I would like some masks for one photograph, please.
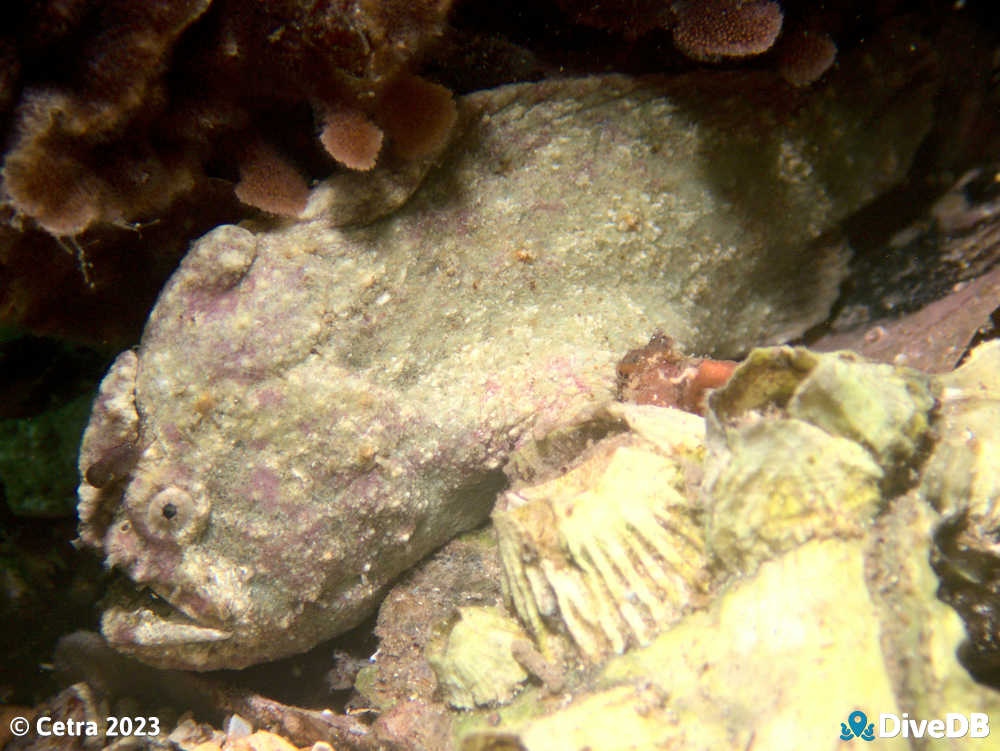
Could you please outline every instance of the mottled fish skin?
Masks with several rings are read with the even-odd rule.
[[[660,329],[686,350],[723,357],[761,343],[795,336],[826,317],[846,270],[843,243],[816,243],[878,190],[903,175],[930,116],[908,111],[904,127],[860,107],[851,78],[829,84],[821,101],[778,115],[767,102],[785,101],[787,86],[762,70],[726,77],[726,91],[749,91],[748,97],[717,97],[720,81],[709,74],[673,78],[606,76],[503,87],[462,98],[454,143],[402,209],[368,226],[335,228],[325,213],[308,206],[301,220],[256,230],[223,225],[196,242],[163,291],[136,350],[121,354],[103,383],[80,451],[80,538],[137,584],[137,593],[121,593],[103,615],[103,633],[114,646],[158,666],[194,669],[235,668],[300,652],[361,622],[394,578],[456,534],[485,520],[504,480],[501,468],[518,445],[594,414],[615,399],[615,361]],[[827,168],[841,172],[846,152],[855,163],[851,177],[824,182]],[[751,184],[754,201],[734,202],[733,189]],[[897,102],[924,101],[889,88],[882,93]]]
[[[102,630],[109,643],[154,665],[192,669],[234,668],[299,652],[356,624],[369,614],[392,579],[440,544],[485,519],[504,480],[498,466],[537,409],[525,407],[503,419],[504,441],[482,441],[497,429],[351,373],[323,335],[322,296],[308,294],[336,265],[312,254],[293,266],[280,256],[259,254],[257,237],[245,230],[224,226],[196,245],[164,292],[148,324],[139,352],[123,354],[106,377],[81,449],[81,540],[105,552],[107,565],[122,570],[147,593],[127,596],[104,611]],[[612,368],[592,369],[599,378],[581,379],[563,366],[551,380],[548,407],[573,414],[572,401],[593,404],[595,392],[612,398]]]

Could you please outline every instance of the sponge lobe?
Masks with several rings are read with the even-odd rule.
[[[362,0],[304,2],[288,0],[50,0],[23,11],[0,11],[26,38],[0,44],[0,98],[12,101],[14,136],[2,168],[3,198],[19,217],[28,217],[54,237],[76,236],[100,224],[121,224],[157,218],[178,196],[189,193],[210,174],[239,181],[240,199],[282,214],[297,213],[305,180],[287,165],[293,161],[334,169],[321,148],[343,137],[314,141],[307,154],[288,152],[286,141],[296,144],[298,120],[280,115],[322,102],[323,111],[350,111],[369,124],[352,151],[332,151],[339,162],[355,169],[369,169],[379,150],[381,129],[370,121],[381,92],[442,30],[451,0],[369,2]],[[264,158],[256,146],[248,160],[245,146],[258,136],[260,120],[279,123],[277,134],[267,132],[274,149]]]

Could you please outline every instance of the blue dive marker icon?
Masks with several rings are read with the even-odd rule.
[[[843,740],[850,740],[854,737],[860,738],[866,741],[872,741],[874,738],[874,724],[868,724],[867,717],[865,713],[859,710],[855,710],[849,715],[847,724],[841,722],[841,733],[840,738]]]

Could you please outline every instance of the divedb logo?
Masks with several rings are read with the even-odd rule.
[[[857,738],[866,741],[873,741],[876,737],[881,738],[984,738],[989,736],[989,717],[984,713],[947,713],[943,719],[923,720],[910,719],[907,712],[901,715],[881,713],[877,723],[869,723],[867,715],[860,710],[855,710],[849,715],[846,723],[841,723],[840,739],[846,741]]]

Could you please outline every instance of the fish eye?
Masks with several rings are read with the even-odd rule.
[[[181,487],[169,486],[159,491],[149,500],[145,513],[144,531],[158,538],[184,544],[197,538],[206,527],[210,513],[210,505],[205,497],[198,495],[194,496]]]

